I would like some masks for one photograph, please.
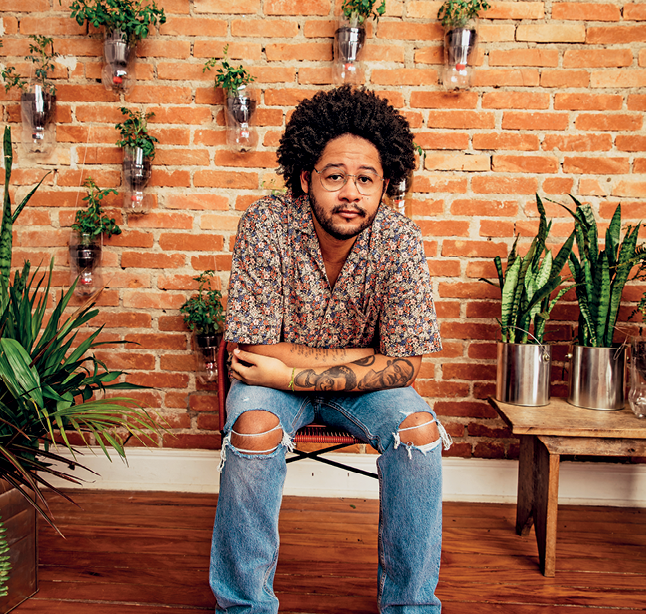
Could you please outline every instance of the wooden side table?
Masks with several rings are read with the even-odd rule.
[[[549,405],[542,407],[526,407],[507,404],[489,398],[489,402],[520,440],[520,448],[516,527],[517,535],[527,535],[534,523],[539,555],[540,569],[545,576],[551,577],[555,576],[559,469],[561,455],[623,456],[646,456],[646,421],[640,420],[628,409],[613,411],[591,410],[572,406],[563,399],[554,398]]]

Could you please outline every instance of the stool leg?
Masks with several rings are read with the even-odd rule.
[[[536,463],[535,468],[535,522],[540,566],[541,570],[546,577],[555,577],[557,519],[558,507],[558,491],[560,456],[556,454],[550,454],[545,445],[534,437],[535,442],[534,451]]]

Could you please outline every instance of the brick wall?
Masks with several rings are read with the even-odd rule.
[[[293,104],[331,83],[332,40],[339,0],[160,0],[169,18],[161,30],[138,46],[137,88],[121,99],[100,84],[102,33],[80,27],[70,18],[67,0],[0,0],[1,62],[24,68],[29,34],[52,35],[64,62],[58,65],[57,151],[51,163],[36,165],[17,155],[12,181],[15,194],[22,195],[48,170],[53,170],[15,227],[14,264],[56,258],[57,281],[64,285],[68,276],[67,242],[83,176],[92,175],[101,186],[120,190],[111,203],[125,233],[107,241],[103,272],[109,285],[99,300],[104,340],[135,340],[140,346],[106,348],[100,354],[110,367],[128,370],[130,380],[156,387],[139,396],[167,418],[172,428],[162,442],[167,447],[208,448],[218,447],[216,396],[196,382],[190,340],[177,310],[195,288],[191,278],[203,269],[216,268],[225,289],[234,237],[240,212],[275,183],[275,148]],[[603,223],[621,201],[626,221],[640,221],[646,214],[646,138],[642,129],[646,101],[646,3],[496,1],[480,25],[481,41],[475,87],[459,95],[445,94],[438,85],[443,33],[435,18],[440,1],[388,0],[386,14],[376,27],[370,23],[366,52],[368,85],[405,112],[426,155],[425,168],[415,174],[413,214],[422,229],[441,322],[444,351],[425,359],[417,389],[432,402],[456,442],[448,455],[497,458],[517,456],[517,445],[484,399],[494,391],[498,292],[477,279],[494,276],[492,257],[506,254],[515,234],[530,238],[538,226],[534,193],[566,203],[569,192],[592,204]],[[208,57],[219,56],[227,43],[230,56],[247,64],[262,90],[259,117],[260,145],[255,153],[236,155],[224,149],[222,100],[201,68]],[[114,129],[123,104],[155,112],[151,131],[160,140],[151,183],[157,202],[149,215],[124,219],[121,211],[121,156]],[[567,302],[555,310],[554,338],[567,339],[577,310],[569,294]],[[0,93],[3,119],[14,127],[14,140],[19,139],[18,95]],[[555,240],[568,236],[572,223],[558,206],[547,202]],[[566,394],[559,362],[554,368],[555,394]],[[642,289],[631,287],[625,291],[625,300],[638,301]],[[555,356],[562,361],[566,349],[560,344]]]

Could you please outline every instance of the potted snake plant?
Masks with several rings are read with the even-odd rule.
[[[258,134],[253,126],[257,103],[257,92],[249,86],[255,79],[243,65],[235,67],[230,64],[228,56],[229,45],[225,45],[222,59],[210,58],[204,65],[203,72],[217,68],[214,80],[214,89],[222,88],[225,100],[225,120],[227,128],[227,145],[234,150],[242,152],[255,149],[258,141]]]
[[[29,261],[11,275],[12,225],[40,184],[33,189],[13,211],[8,190],[13,160],[10,128],[4,131],[5,188],[0,241],[0,416],[0,507],[5,525],[5,543],[20,543],[23,547],[9,550],[11,560],[9,569],[0,542],[0,568],[4,573],[5,586],[0,597],[0,611],[7,612],[37,590],[37,565],[36,512],[58,531],[48,506],[44,490],[69,498],[49,481],[54,476],[74,484],[83,483],[78,471],[86,469],[77,461],[82,445],[98,445],[109,457],[111,448],[120,458],[125,458],[125,441],[130,435],[144,443],[154,442],[160,430],[155,417],[142,408],[134,399],[112,395],[115,391],[145,388],[121,380],[122,372],[108,370],[93,354],[104,343],[97,340],[102,328],[97,328],[88,337],[78,335],[99,312],[91,301],[67,312],[75,287],[60,292],[51,306],[54,292],[52,286],[53,260],[48,271],[32,271]],[[61,449],[72,457],[61,455]]]
[[[577,207],[573,210],[561,204],[574,218],[578,257],[574,252],[569,255],[569,266],[575,280],[579,315],[576,340],[571,349],[568,402],[574,405],[591,409],[608,410],[622,409],[625,405],[626,346],[622,343],[616,343],[614,339],[621,298],[626,283],[632,279],[646,279],[646,244],[638,244],[638,236],[641,224],[627,226],[622,239],[621,232],[621,204],[617,205],[605,234],[604,250],[599,249],[597,223],[590,205],[580,203],[575,197],[571,197]]]
[[[145,213],[149,208],[149,199],[144,195],[144,190],[151,176],[151,164],[155,155],[155,144],[159,139],[149,134],[147,122],[155,114],[151,112],[133,111],[123,107],[120,109],[126,119],[115,126],[122,137],[115,143],[124,150],[123,167],[124,182],[126,189],[124,197],[124,208],[127,212],[136,213]]]
[[[50,155],[55,145],[56,139],[52,121],[55,112],[56,94],[56,88],[49,74],[54,70],[54,61],[60,55],[54,51],[53,39],[43,36],[32,35],[28,37],[33,41],[29,46],[30,55],[26,58],[34,64],[34,78],[27,80],[17,73],[14,67],[4,68],[1,72],[6,92],[15,87],[21,90],[21,114],[23,127],[22,142],[27,152],[37,157],[46,157]]]
[[[571,253],[574,242],[573,232],[554,258],[546,245],[551,225],[547,222],[545,210],[540,197],[536,194],[537,206],[540,217],[539,228],[526,255],[521,257],[517,252],[517,237],[507,258],[507,266],[504,272],[500,256],[494,259],[498,277],[498,286],[501,291],[501,340],[497,345],[497,368],[496,399],[506,403],[529,406],[540,406],[549,404],[550,393],[551,346],[544,343],[545,326],[555,305],[569,287],[561,287],[563,281],[561,273]],[[494,285],[490,280],[481,280]]]
[[[442,76],[443,85],[448,90],[464,89],[470,87],[472,75],[472,65],[478,39],[477,22],[481,12],[491,8],[486,0],[445,0],[438,11],[438,17],[444,29],[444,68]]]
[[[365,22],[372,18],[377,23],[379,19],[385,12],[386,0],[384,0],[376,7],[378,0],[344,0],[341,17],[335,34],[334,47],[334,64],[333,73],[335,82],[339,84],[347,83],[360,84],[364,82],[365,78],[362,62],[362,53],[366,39]]]
[[[206,381],[214,381],[217,377],[217,359],[218,349],[223,337],[225,314],[222,302],[222,295],[220,291],[212,286],[216,275],[214,270],[206,270],[193,279],[198,283],[198,290],[197,294],[189,298],[180,308],[186,326],[193,334],[194,348],[201,372],[206,373]]]
[[[82,27],[86,22],[96,28],[104,27],[105,32],[104,49],[105,65],[102,72],[102,81],[106,89],[121,93],[128,93],[135,83],[134,65],[137,41],[147,38],[149,29],[165,23],[166,19],[164,9],[157,6],[154,0],[150,2],[143,0],[74,0],[70,6],[72,16]]]

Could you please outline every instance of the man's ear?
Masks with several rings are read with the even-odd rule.
[[[310,171],[301,170],[300,177],[301,187],[304,193],[307,194],[309,193],[309,184],[311,175]]]

